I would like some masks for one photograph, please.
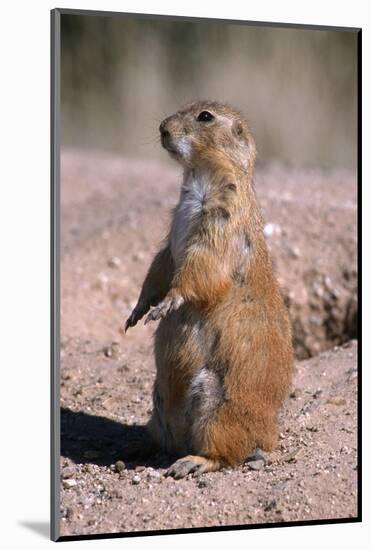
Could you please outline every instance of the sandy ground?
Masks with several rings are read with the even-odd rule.
[[[153,325],[140,324],[123,336],[123,323],[136,301],[142,281],[152,257],[167,228],[170,210],[177,200],[181,176],[175,165],[129,161],[104,153],[66,150],[62,156],[61,210],[61,392],[62,446],[61,469],[61,535],[134,531],[352,517],[356,516],[357,451],[356,447],[357,353],[356,248],[356,183],[354,174],[346,172],[328,172],[275,165],[261,166],[256,173],[256,186],[266,222],[265,231],[292,320],[297,361],[292,393],[281,413],[281,435],[278,449],[254,463],[247,463],[234,470],[227,470],[178,481],[162,476],[172,457],[158,455],[145,464],[124,459],[131,441],[140,437],[151,410],[151,393],[155,370],[152,349]]]

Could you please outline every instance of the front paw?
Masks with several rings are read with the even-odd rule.
[[[150,321],[155,321],[163,318],[171,312],[176,310],[184,303],[184,299],[181,295],[177,294],[178,295],[169,295],[166,297],[154,308],[151,311],[147,316],[144,322],[145,325]]]

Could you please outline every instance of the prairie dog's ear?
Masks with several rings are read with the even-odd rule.
[[[238,120],[233,121],[232,130],[233,135],[239,139],[240,139],[243,137],[244,129],[242,123]]]

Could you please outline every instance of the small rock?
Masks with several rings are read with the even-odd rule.
[[[67,519],[72,520],[74,516],[74,512],[73,508],[69,507],[67,507],[65,515]]]
[[[113,342],[111,345],[104,348],[104,355],[108,358],[114,358],[114,359],[118,357],[120,349],[119,347],[119,343],[117,342]]]
[[[265,505],[264,510],[265,511],[271,511],[277,508],[277,503],[276,499],[272,499]]]
[[[96,288],[103,290],[106,290],[109,282],[109,277],[104,273],[99,273],[97,279]]]
[[[291,247],[289,250],[292,257],[297,259],[298,258],[301,256],[301,253],[298,247]]]
[[[321,298],[324,296],[324,291],[322,286],[318,283],[314,283],[312,286],[313,293],[318,297]]]
[[[303,448],[299,447],[299,448],[290,453],[284,457],[284,461],[287,462],[296,462],[299,457],[303,454]]]
[[[317,426],[311,425],[313,426],[307,426],[306,429],[311,432],[317,432],[319,431]]]
[[[141,479],[139,475],[135,475],[132,479],[132,484],[135,485],[139,484],[141,481]]]
[[[334,396],[336,397],[329,398],[327,401],[328,404],[339,405],[344,405],[346,404],[346,400],[343,398],[339,396]]]
[[[333,285],[332,284],[331,278],[329,276],[325,276],[324,279],[324,283],[326,287],[326,288],[331,289]]]
[[[115,463],[114,468],[117,473],[119,473],[127,468],[124,462],[120,460],[119,460]]]
[[[351,347],[353,344],[352,340],[350,340],[342,344],[342,348],[346,349]]]
[[[161,477],[161,473],[157,471],[152,470],[147,473],[147,477],[153,480],[160,480],[162,476]]]
[[[74,472],[73,468],[69,467],[67,467],[62,470],[62,474],[61,474],[63,479],[72,478],[73,474],[74,476]]]
[[[254,470],[260,470],[264,467],[265,463],[265,461],[263,460],[254,460],[247,462],[247,466],[251,469]]]
[[[121,261],[119,257],[115,256],[108,260],[108,266],[113,268],[117,268],[120,267],[121,263]]]
[[[132,257],[134,261],[139,262],[144,260],[146,256],[144,252],[140,251],[136,252],[138,253],[133,254],[133,256]]]
[[[264,463],[265,465],[266,461],[266,458],[263,452],[260,448],[256,448],[247,458],[246,460],[247,464],[248,462],[262,460]]]
[[[123,497],[123,493],[120,489],[116,488],[114,488],[111,493],[111,495],[113,498],[122,499]]]
[[[204,479],[200,479],[197,484],[197,487],[200,488],[204,488],[208,486],[209,485],[207,481]]]
[[[66,479],[64,480],[63,481],[63,487],[67,489],[69,489],[75,487],[77,485],[77,481],[74,479]]]
[[[265,236],[268,237],[275,235],[279,235],[282,233],[282,229],[281,228],[278,224],[272,223],[266,223],[263,230]]]

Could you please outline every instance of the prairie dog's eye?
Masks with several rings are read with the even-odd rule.
[[[208,122],[213,120],[214,118],[214,117],[210,112],[206,111],[201,111],[197,118],[197,121],[204,122]]]

